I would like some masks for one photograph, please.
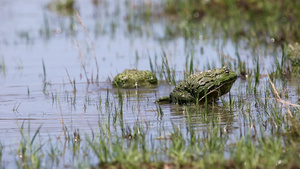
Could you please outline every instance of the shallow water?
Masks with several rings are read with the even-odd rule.
[[[190,49],[194,49],[194,66],[201,71],[209,66],[221,67],[221,58],[218,52],[235,57],[235,45],[231,40],[223,39],[211,39],[212,35],[204,35],[204,40],[199,40],[192,47],[180,36],[170,40],[158,40],[164,38],[165,26],[169,23],[163,19],[151,21],[145,23],[138,20],[132,23],[126,19],[130,16],[130,12],[138,2],[130,1],[129,5],[115,1],[109,1],[94,5],[89,1],[79,0],[76,4],[83,22],[87,28],[95,49],[95,54],[99,64],[99,83],[87,84],[81,61],[75,41],[78,41],[89,78],[95,78],[97,72],[91,43],[86,33],[75,17],[63,16],[48,10],[47,5],[49,1],[40,1],[36,0],[26,1],[17,0],[11,1],[5,0],[0,2],[0,63],[1,67],[0,74],[0,128],[1,140],[5,146],[17,147],[21,139],[20,128],[23,122],[26,129],[29,124],[32,134],[42,125],[40,134],[41,138],[51,137],[56,138],[63,135],[61,117],[71,133],[78,129],[83,133],[91,135],[93,130],[97,130],[100,124],[108,123],[114,127],[113,115],[115,111],[119,111],[118,91],[112,87],[110,80],[119,72],[129,68],[137,68],[143,70],[150,70],[149,56],[153,62],[157,54],[158,64],[162,65],[160,57],[164,49],[171,65],[176,69],[176,81],[182,80],[185,69],[186,55],[190,54]],[[241,121],[242,116],[237,109],[224,108],[221,99],[209,108],[210,114],[192,113],[188,115],[184,106],[166,104],[161,106],[164,114],[159,116],[155,102],[156,97],[167,96],[174,87],[162,82],[157,88],[122,90],[123,96],[123,120],[124,126],[134,126],[137,121],[150,125],[149,135],[155,138],[167,135],[173,124],[182,128],[192,127],[198,130],[205,130],[206,124],[210,122],[207,118],[216,119],[218,123],[232,130],[233,135],[240,133],[243,128]],[[254,99],[245,95],[239,96],[247,87],[247,81],[238,79],[232,87],[231,94],[234,100],[239,100],[240,97],[249,102]],[[280,55],[270,53],[264,57],[265,66],[268,70],[272,70],[274,57],[280,59]],[[253,66],[252,51],[244,49],[240,53],[242,60]],[[76,93],[74,93],[70,80],[76,82]],[[293,83],[289,88],[294,93],[297,83]],[[107,99],[112,105],[109,110],[105,109]],[[130,23],[138,27],[132,30],[128,28]],[[163,129],[163,133],[158,133],[157,127]],[[228,101],[228,94],[221,98]],[[266,86],[264,77],[261,86]],[[46,72],[42,71],[44,62]],[[293,101],[297,100],[297,96],[295,95]],[[258,109],[252,112],[260,113]],[[204,112],[204,107],[199,110]],[[6,157],[9,162],[10,157]]]

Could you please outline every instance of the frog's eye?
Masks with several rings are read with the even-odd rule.
[[[229,71],[226,67],[225,72],[225,73],[229,73]]]

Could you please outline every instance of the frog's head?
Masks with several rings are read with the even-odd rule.
[[[233,84],[237,78],[237,74],[234,72],[230,70],[226,67],[222,67],[224,68],[218,68],[213,70],[216,72],[214,72],[216,80],[217,83],[220,88],[221,95],[225,94],[229,92]]]

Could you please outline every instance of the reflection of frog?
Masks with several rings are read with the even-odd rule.
[[[288,58],[291,60],[291,64],[294,66],[300,66],[300,45],[297,43],[293,44],[294,45],[290,44],[289,43],[287,54]]]
[[[148,87],[151,87],[157,85],[157,79],[154,73],[153,73],[149,71],[140,71],[136,69],[125,69],[123,73],[118,74],[113,80],[113,84],[115,87],[126,88]]]
[[[157,101],[158,103],[168,101],[174,103],[181,104],[201,102],[205,102],[206,97],[208,102],[215,100],[219,97],[229,92],[231,88],[237,77],[236,73],[230,70],[225,67],[219,68],[193,74],[182,82],[179,83],[171,93],[170,96],[159,98]]]
[[[165,112],[167,108],[170,108],[170,113],[172,117],[172,119],[177,120],[178,120],[178,123],[185,123],[185,125],[193,128],[198,129],[202,128],[203,130],[203,126],[208,127],[204,125],[213,123],[218,124],[218,127],[221,127],[225,132],[230,133],[237,128],[234,127],[234,124],[237,123],[237,119],[235,119],[236,116],[233,110],[232,110],[228,107],[224,107],[222,103],[217,103],[213,105],[210,104],[206,105],[201,105],[197,106],[193,105],[185,106],[171,105],[164,107]]]

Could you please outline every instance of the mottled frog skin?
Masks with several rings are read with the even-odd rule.
[[[237,74],[225,67],[222,68],[218,68],[206,71],[193,74],[183,81],[178,84],[171,93],[169,97],[163,97],[157,100],[158,103],[168,101],[172,103],[179,104],[188,104],[192,103],[203,102],[207,99],[208,103],[217,99],[221,96],[229,92],[231,88],[237,77]]]
[[[116,76],[115,77],[112,82],[113,86],[121,88],[131,88],[148,87],[152,87],[157,85],[157,78],[154,73],[153,73],[149,71],[140,71],[136,69],[125,69],[124,71]]]

